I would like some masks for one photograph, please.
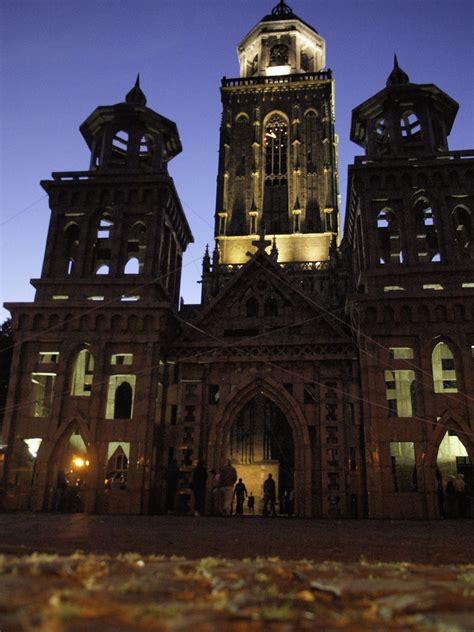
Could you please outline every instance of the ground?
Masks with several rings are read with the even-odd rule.
[[[0,612],[0,632],[122,632],[126,630],[219,631],[360,630],[474,631],[474,521],[337,521],[276,518],[202,518],[163,516],[95,516],[79,514],[4,514],[0,516]]]

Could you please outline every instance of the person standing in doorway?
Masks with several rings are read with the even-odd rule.
[[[267,516],[270,512],[272,516],[276,515],[275,507],[276,495],[276,489],[275,482],[271,473],[269,473],[268,477],[263,486],[264,498],[263,515]]]
[[[244,501],[248,494],[245,485],[242,481],[242,478],[239,478],[237,484],[234,489],[233,495],[236,499],[236,515],[243,515],[243,509]]]
[[[458,473],[456,478],[453,482],[457,507],[457,515],[459,518],[463,518],[467,517],[468,508],[469,500],[467,493],[466,486],[464,479],[464,475],[462,473]]]
[[[232,504],[234,485],[237,479],[237,473],[230,460],[228,460],[226,465],[221,470],[219,476],[219,484],[222,491],[223,499],[223,516],[230,516],[232,512]]]

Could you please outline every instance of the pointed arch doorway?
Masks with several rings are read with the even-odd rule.
[[[474,465],[462,440],[456,431],[451,429],[446,431],[439,445],[436,458],[436,475],[438,483],[438,502],[440,514],[449,518],[470,517],[474,507],[472,509],[468,492],[474,485]],[[450,489],[448,483],[461,476],[466,487],[464,494],[457,496],[454,492],[454,487]]]
[[[280,514],[293,515],[294,511],[295,467],[295,456],[293,432],[284,413],[273,401],[259,392],[243,406],[230,427],[226,440],[227,450],[227,458],[231,459],[239,478],[242,478],[249,494],[253,493],[255,500],[255,514],[261,514],[263,507],[263,484],[271,473],[276,485],[277,509]]]
[[[64,434],[57,444],[51,455],[48,476],[49,481],[50,497],[47,501],[49,510],[72,513],[84,511],[86,503],[85,495],[88,488],[91,462],[88,448],[81,432],[77,429]]]

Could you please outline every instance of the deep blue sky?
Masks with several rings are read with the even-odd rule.
[[[31,300],[34,294],[28,279],[40,276],[49,216],[46,198],[21,212],[44,196],[38,180],[49,178],[51,171],[86,170],[90,155],[77,128],[96,106],[122,101],[140,71],[148,106],[177,122],[184,150],[169,166],[197,242],[187,250],[184,263],[182,293],[187,303],[199,301],[201,260],[205,244],[212,242],[219,125],[221,111],[219,89],[221,76],[238,77],[236,45],[247,33],[278,1],[274,0],[3,0],[0,7],[1,35],[1,174],[2,270],[0,300]],[[414,83],[434,83],[460,103],[460,110],[450,138],[450,149],[465,149],[473,146],[473,6],[472,0],[289,0],[294,12],[327,39],[327,66],[333,70],[336,81],[336,126],[340,139],[339,163],[343,213],[348,164],[361,150],[348,140],[351,109],[384,87],[396,51],[401,65]],[[3,310],[0,320],[8,315]]]

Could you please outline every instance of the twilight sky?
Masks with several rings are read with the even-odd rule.
[[[238,77],[236,45],[263,16],[270,12],[276,0],[4,0],[0,3],[1,135],[0,225],[2,250],[0,286],[0,301],[31,301],[34,293],[28,279],[40,276],[49,217],[47,200],[38,180],[49,178],[52,171],[86,170],[89,162],[89,151],[77,128],[97,106],[121,102],[133,84],[138,71],[149,106],[177,123],[184,149],[169,165],[196,241],[185,254],[181,292],[186,302],[199,302],[201,262],[206,243],[212,243],[219,126],[221,111],[219,89],[221,76]],[[326,40],[327,66],[333,70],[336,83],[336,130],[340,138],[339,168],[343,215],[348,164],[363,151],[349,141],[350,114],[353,108],[384,87],[396,51],[400,64],[414,83],[434,83],[461,104],[450,140],[450,149],[473,148],[474,3],[470,0],[287,0],[297,16],[313,26]],[[0,311],[0,322],[9,315],[5,310]]]

